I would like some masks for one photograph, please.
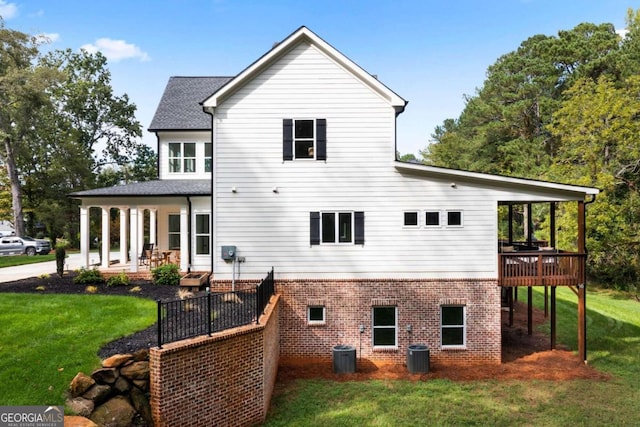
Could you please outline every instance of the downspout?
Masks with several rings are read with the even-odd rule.
[[[188,251],[188,268],[187,272],[190,273],[192,264],[192,248],[194,247],[192,239],[192,204],[190,196],[187,196],[188,212],[187,230],[189,246]]]
[[[210,257],[211,275],[213,276],[214,271],[216,246],[215,241],[216,229],[214,226],[215,221],[214,200],[214,160],[218,156],[215,156],[214,134],[214,117],[215,109],[212,107],[203,107],[203,112],[211,116],[211,133],[210,140],[212,145],[212,149],[211,153],[212,157],[211,162],[212,162],[211,169],[211,203],[210,207],[211,217],[211,250]]]

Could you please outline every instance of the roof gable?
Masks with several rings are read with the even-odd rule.
[[[316,47],[322,52],[361,81],[393,106],[398,114],[402,112],[408,101],[406,101],[374,77],[344,55],[323,40],[310,30],[303,26],[297,30],[281,42],[277,44],[269,51],[206,99],[202,104],[205,109],[217,107],[222,101],[260,73],[293,48],[301,43],[308,43]]]

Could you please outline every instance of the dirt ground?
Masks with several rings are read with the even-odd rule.
[[[495,365],[444,365],[431,363],[428,374],[409,374],[405,364],[384,363],[374,362],[367,359],[357,359],[356,374],[334,374],[331,360],[315,360],[290,358],[281,360],[278,375],[278,382],[284,383],[300,378],[323,378],[338,381],[353,381],[375,379],[399,379],[419,381],[435,378],[442,378],[457,381],[467,381],[492,379],[503,380],[515,379],[520,380],[545,380],[560,381],[580,378],[600,381],[609,379],[609,376],[581,362],[576,354],[559,344],[556,350],[550,350],[550,338],[542,333],[536,331],[536,327],[549,319],[544,319],[544,312],[534,309],[533,315],[534,331],[532,336],[527,335],[527,306],[516,302],[514,313],[514,323],[512,327],[508,327],[508,312],[503,312],[502,323],[502,363]]]

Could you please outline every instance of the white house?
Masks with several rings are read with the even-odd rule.
[[[88,209],[101,208],[103,213],[103,253],[108,253],[108,214],[113,207],[121,210],[121,261],[133,273],[142,268],[137,261],[127,262],[127,254],[140,254],[146,240],[161,249],[180,253],[181,270],[212,272],[213,282],[259,279],[274,266],[279,290],[285,302],[281,320],[281,353],[285,356],[320,356],[338,342],[360,342],[362,356],[400,361],[408,343],[427,342],[436,361],[500,361],[500,282],[502,272],[498,243],[498,205],[568,202],[577,203],[584,222],[584,204],[598,193],[597,189],[404,163],[396,160],[396,119],[408,102],[308,29],[302,26],[234,77],[171,77],[149,129],[158,136],[159,176],[156,181],[79,192],[71,195],[81,200],[81,253],[90,265]],[[580,234],[578,247],[584,252],[584,234]],[[105,255],[101,266],[108,268],[112,261]],[[146,221],[149,235],[142,235]]]

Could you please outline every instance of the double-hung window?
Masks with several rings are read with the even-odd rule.
[[[364,212],[310,212],[310,245],[331,244],[364,244]]]
[[[393,306],[381,306],[379,307],[373,307],[372,317],[373,339],[373,347],[397,347],[397,307]]]
[[[466,345],[466,311],[464,305],[443,305],[441,308],[441,343],[443,348],[464,348]]]
[[[182,142],[171,142],[169,145],[168,162],[169,160],[169,173],[194,173],[196,170],[196,143],[190,142],[180,143]]]
[[[180,250],[180,214],[168,214],[168,248],[171,250]]]
[[[196,225],[195,229],[196,247],[196,255],[210,255],[210,214],[195,214]]]
[[[205,143],[204,146],[204,172],[212,172],[212,143]]]
[[[283,119],[283,161],[293,160],[304,159],[326,160],[326,119]]]

